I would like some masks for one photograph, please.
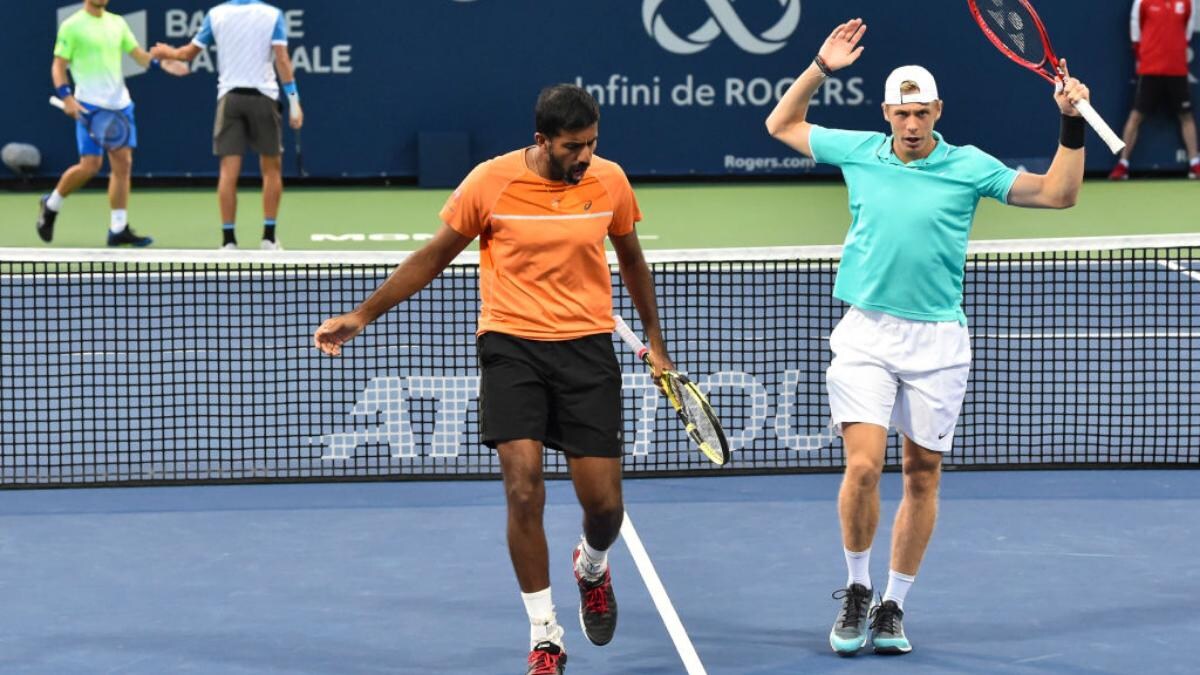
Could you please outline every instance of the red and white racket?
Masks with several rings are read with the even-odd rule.
[[[990,42],[1009,59],[1034,72],[1053,84],[1057,84],[1058,68],[1061,62],[1053,49],[1045,26],[1028,0],[968,0],[969,7],[976,21]],[[1074,106],[1115,155],[1124,148],[1125,144],[1087,101],[1080,101]]]

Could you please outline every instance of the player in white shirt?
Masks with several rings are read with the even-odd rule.
[[[261,248],[275,251],[281,248],[276,236],[277,217],[282,194],[282,141],[281,108],[278,100],[281,87],[288,99],[290,127],[299,130],[304,122],[291,61],[287,51],[287,41],[282,10],[258,0],[230,0],[209,10],[199,31],[190,44],[177,48],[161,43],[151,49],[151,54],[161,59],[193,60],[205,47],[218,45],[218,103],[214,128],[214,154],[220,158],[218,193],[223,232],[222,248],[237,248],[235,231],[237,196],[236,191],[244,154],[248,148],[259,154],[263,185],[264,224]]]

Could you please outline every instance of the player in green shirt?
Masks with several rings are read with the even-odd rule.
[[[886,81],[882,111],[892,134],[825,129],[807,122],[808,103],[826,77],[858,60],[866,26],[860,18],[838,26],[766,120],[769,133],[801,153],[841,168],[848,188],[852,218],[833,295],[851,306],[829,339],[834,357],[827,374],[832,423],[843,437],[847,463],[838,504],[848,576],[846,587],[833,595],[843,603],[829,640],[838,654],[855,655],[870,640],[876,653],[903,654],[912,650],[901,623],[905,596],[914,579],[934,529],[942,455],[952,450],[953,433],[964,397],[971,355],[965,316],[960,305],[968,236],[978,202],[984,196],[1018,207],[1067,208],[1075,204],[1084,174],[1084,123],[1073,103],[1088,99],[1088,89],[1068,74],[1064,60],[1055,99],[1061,114],[1061,142],[1047,174],[1017,173],[974,146],[953,146],[933,129],[944,109],[932,73],[919,66],[898,67]],[[889,426],[903,434],[904,493],[894,524],[888,586],[880,601],[873,603],[868,558],[879,518],[879,482],[884,462]]]
[[[152,242],[152,238],[136,235],[128,225],[126,209],[129,195],[133,148],[137,145],[134,107],[122,74],[122,56],[127,53],[143,68],[159,67],[176,76],[188,75],[188,67],[176,61],[158,63],[141,47],[124,19],[106,11],[108,0],[87,0],[82,8],[59,26],[51,74],[57,95],[63,102],[63,112],[76,120],[76,137],[80,160],[62,175],[54,191],[40,199],[37,232],[44,242],[52,241],[55,220],[66,197],[86,184],[101,169],[104,154],[108,155],[110,168],[109,189],[111,216],[108,245],[146,246]],[[124,146],[106,151],[91,136],[84,116],[98,110],[118,111],[128,119],[130,130],[128,143]],[[68,67],[76,89],[71,88],[67,75]]]

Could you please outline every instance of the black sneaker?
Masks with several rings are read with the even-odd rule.
[[[130,226],[126,226],[121,232],[114,233],[110,230],[108,234],[107,244],[111,247],[126,245],[137,247],[146,247],[153,243],[152,237],[137,235]]]
[[[868,619],[873,591],[860,584],[855,583],[844,589],[834,592],[832,597],[842,601],[842,607],[836,619],[829,637],[831,647],[840,656],[852,656],[858,653],[866,644],[868,637]]]
[[[50,195],[44,195],[40,198],[39,205],[39,212],[36,224],[37,232],[42,241],[48,243],[52,241],[54,225],[58,212],[48,208],[47,203]]]
[[[609,569],[599,578],[594,580],[587,579],[580,574],[578,560],[582,553],[581,545],[576,547],[573,556],[573,566],[581,597],[579,614],[582,630],[589,641],[598,646],[607,645],[612,639],[616,626],[618,612]]]
[[[872,620],[870,625],[873,648],[876,654],[897,655],[908,654],[912,649],[911,644],[905,636],[902,623],[903,612],[894,600],[886,600],[872,610]]]
[[[537,643],[529,655],[526,675],[563,675],[567,661],[567,654],[561,647],[550,641]]]

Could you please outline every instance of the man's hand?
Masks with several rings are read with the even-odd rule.
[[[291,103],[289,111],[289,126],[293,129],[300,129],[303,125],[303,121],[304,115],[301,106],[297,103]]]
[[[79,103],[74,96],[69,96],[63,100],[64,104],[63,109],[64,114],[78,121],[86,111]]]
[[[162,61],[173,58],[175,54],[175,49],[166,43],[158,42],[149,51],[151,56]]]
[[[1055,99],[1061,111],[1065,115],[1077,117],[1081,115],[1074,104],[1080,101],[1090,100],[1090,93],[1086,85],[1069,75],[1066,59],[1061,59],[1059,70],[1059,76],[1056,80]]]
[[[313,338],[315,347],[327,355],[334,356],[340,355],[342,345],[358,335],[365,327],[366,324],[354,311],[340,316],[329,319],[322,323],[315,332]]]
[[[852,65],[859,58],[865,48],[859,44],[868,27],[860,17],[840,25],[832,32],[820,49],[818,54],[828,68],[833,72]]]
[[[171,75],[178,77],[183,77],[189,75],[191,71],[188,65],[182,61],[170,59],[159,59],[161,70]]]

